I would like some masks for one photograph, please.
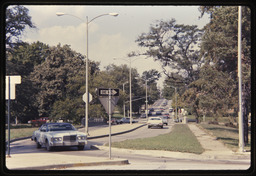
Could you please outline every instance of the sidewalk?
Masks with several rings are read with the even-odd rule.
[[[43,170],[63,168],[70,167],[84,166],[109,165],[114,165],[129,164],[128,159],[115,158],[97,157],[81,156],[81,157],[70,155],[64,155],[60,153],[56,152],[49,152],[47,153],[29,153],[15,154],[11,154],[11,158],[6,157],[6,165],[7,169],[12,170]],[[116,135],[132,131],[138,129],[146,124],[140,124],[136,123],[136,124],[129,125],[131,124],[113,125],[111,129],[111,134]],[[102,137],[109,136],[109,127],[104,127],[89,131],[90,136],[88,137],[89,139]],[[83,131],[85,129],[79,129],[79,131]]]

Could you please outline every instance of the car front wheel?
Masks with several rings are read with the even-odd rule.
[[[52,146],[50,146],[48,140],[46,140],[45,144],[47,151],[51,151],[52,150]]]
[[[36,144],[38,149],[41,148],[41,145],[37,140]]]
[[[84,145],[80,145],[82,146],[77,146],[78,148],[78,150],[84,150]]]

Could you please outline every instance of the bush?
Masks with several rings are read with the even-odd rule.
[[[210,124],[219,125],[218,121],[209,121],[208,124]]]

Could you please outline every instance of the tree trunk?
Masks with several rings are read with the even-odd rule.
[[[244,99],[243,104],[243,122],[244,126],[243,124],[244,132],[244,141],[245,145],[248,144],[249,141],[248,136],[248,113],[249,115],[248,108],[248,103],[247,99]]]

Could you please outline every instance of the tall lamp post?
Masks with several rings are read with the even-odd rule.
[[[123,117],[125,118],[125,101],[123,101],[123,112],[124,110],[123,114],[124,116]],[[123,93],[125,91],[124,88],[125,84],[129,83],[128,82],[128,81],[124,83],[123,84]]]
[[[88,27],[91,22],[96,19],[100,17],[108,15],[113,16],[118,16],[118,13],[109,13],[105,14],[102,14],[97,16],[93,18],[89,21],[88,18],[88,16],[86,16],[86,45],[86,93],[85,110],[85,132],[88,136],[88,115],[89,103],[89,99],[88,82],[88,73],[89,63],[88,58],[89,60],[88,45],[89,47],[88,40]],[[67,15],[72,16],[82,21],[83,22],[85,22],[84,20],[76,16],[71,14],[67,14],[62,12],[57,12],[56,15],[59,16]]]
[[[244,125],[243,119],[242,94],[242,63],[241,59],[242,43],[242,8],[240,5],[238,8],[238,73],[239,91],[239,127],[239,150],[240,152],[244,152],[244,129],[243,125]]]
[[[132,61],[131,57],[127,57],[130,59],[129,62],[129,84],[130,82],[129,87],[130,101],[130,124],[132,124],[132,95],[131,80],[131,63],[136,60],[140,58],[137,58]],[[124,60],[128,62],[128,60],[123,58],[114,58],[114,60],[119,60],[120,59]]]

